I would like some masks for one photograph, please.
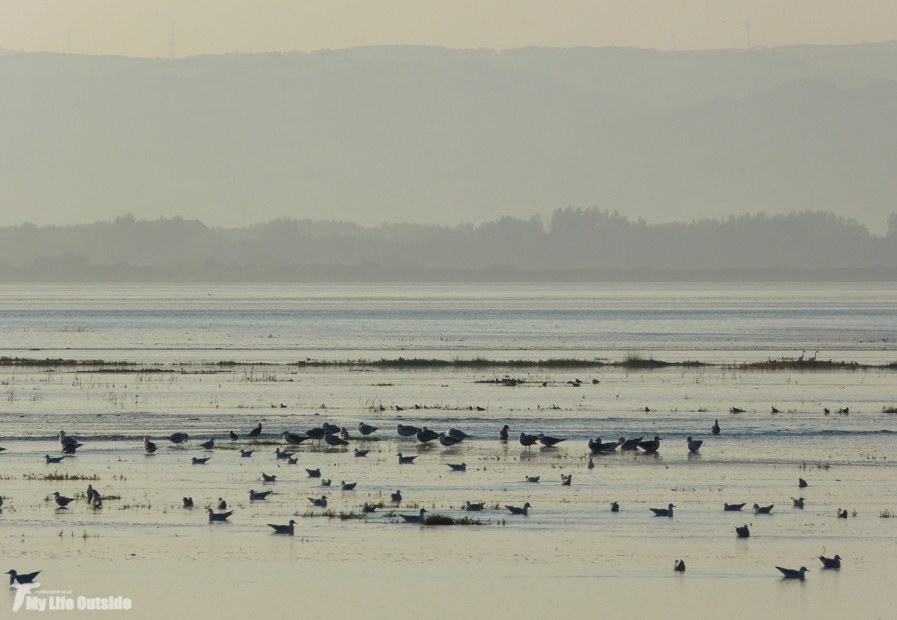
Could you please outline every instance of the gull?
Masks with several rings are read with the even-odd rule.
[[[292,457],[294,458],[288,458],[287,460],[287,464],[295,464],[298,462],[298,458],[296,457]]]
[[[325,434],[335,434],[339,433],[340,429],[339,425],[330,424],[325,422],[322,426],[323,430],[324,430]]]
[[[59,492],[54,492],[55,501],[60,508],[66,508],[68,504],[75,500],[74,499],[65,497],[59,494]]]
[[[324,441],[330,446],[335,447],[339,446],[348,445],[348,441],[330,433],[324,434]]]
[[[186,508],[193,508],[194,504],[192,498],[193,497],[184,497],[183,500],[183,507]]]
[[[638,446],[647,452],[655,452],[659,449],[661,440],[658,436],[655,436],[653,440],[639,442]]]
[[[452,437],[447,436],[444,432],[438,435],[439,443],[447,448],[455,445],[461,441]]]
[[[307,498],[314,506],[318,507],[322,507],[326,508],[327,504],[327,500],[326,495],[322,495],[320,499],[312,498],[311,497]]]
[[[481,511],[484,507],[484,502],[477,503],[473,503],[466,501],[463,509],[466,511]]]
[[[246,458],[251,457],[254,451],[255,450],[244,450],[240,449],[240,454],[242,458]]]
[[[182,444],[190,439],[188,433],[178,432],[170,435],[167,438],[170,442],[176,445]]]
[[[775,406],[772,406],[771,409],[771,413],[773,414],[780,413],[780,409],[779,411]]]
[[[561,485],[564,486],[570,486],[572,481],[572,474],[566,476],[562,474],[561,475]]]
[[[504,507],[509,510],[511,514],[516,515],[521,515],[528,516],[528,509],[532,507],[528,502],[522,507],[518,507],[507,505]]]
[[[592,469],[595,467],[594,463],[591,457],[590,456],[588,463],[587,468],[591,470]]]
[[[804,507],[804,499],[803,497],[795,498],[791,497],[793,507],[803,509]]]
[[[615,501],[610,504],[611,508],[611,512],[619,512],[619,503]]]
[[[200,458],[194,457],[192,459],[192,464],[196,465],[197,464],[206,464],[207,462],[211,457]]]
[[[798,570],[792,569],[775,566],[783,575],[785,579],[799,579],[800,581],[804,581],[804,573],[810,570],[803,566]]]
[[[732,406],[734,407],[730,407],[730,413],[735,414],[743,413],[744,409],[736,407]]]
[[[845,510],[838,508],[836,513],[836,517],[839,518],[848,518],[848,512],[845,508]]]
[[[430,430],[424,425],[416,434],[416,438],[422,443],[427,443],[436,439],[439,437],[439,434],[434,431]]]
[[[353,453],[355,457],[366,457],[369,451],[370,450],[360,450],[356,448],[357,449],[354,449]]]
[[[32,573],[26,574],[18,574],[16,570],[11,570],[6,573],[10,575],[10,587],[16,582],[22,584],[33,583],[33,580],[43,571],[37,571]]]
[[[753,509],[756,514],[770,514],[770,513],[774,506],[774,504],[768,506],[762,507],[755,503]]]
[[[541,432],[538,437],[543,446],[552,447],[566,440],[565,438],[557,438],[546,436]]]
[[[211,439],[207,441],[200,444],[201,447],[206,450],[210,450],[214,447],[215,443],[213,438],[209,438]]]
[[[275,453],[276,459],[285,460],[292,457],[295,453],[283,451],[282,452],[279,447],[275,449]]]
[[[249,500],[252,501],[261,500],[265,500],[273,491],[255,492],[252,488],[249,492]]]
[[[841,561],[840,556],[836,554],[833,558],[827,558],[821,555],[817,557],[823,564],[825,569],[840,569],[841,565]]]
[[[332,479],[322,479],[320,483],[321,487],[322,486],[328,487],[331,486]]]
[[[376,506],[366,503],[365,503],[362,508],[362,513],[372,513],[376,510]]]
[[[499,433],[499,440],[502,441],[507,441],[509,437],[509,433],[510,429],[509,425],[505,424]]]
[[[6,451],[6,449],[1,447],[0,448],[0,452]]]
[[[620,442],[611,442],[603,443],[600,437],[593,441],[594,440],[589,439],[588,446],[590,450],[594,453],[601,452],[606,452],[615,451],[617,447],[621,445]]]
[[[217,505],[217,509],[220,510],[226,510],[227,506],[226,500],[222,500],[224,499],[220,497],[218,499]]]
[[[672,504],[669,504],[667,509],[659,509],[653,508],[649,509],[654,513],[654,516],[661,517],[673,517],[673,508],[676,507]]]
[[[540,479],[540,476],[526,476],[525,478],[525,482],[532,483],[538,483]]]
[[[316,440],[321,440],[327,432],[322,428],[313,428],[315,429],[310,429],[306,431],[306,435],[310,438]]]
[[[57,464],[61,462],[64,458],[67,458],[65,456],[57,457],[50,457],[49,455],[45,455],[46,463],[49,464]]]
[[[75,455],[77,448],[81,447],[82,444],[71,443],[63,445],[61,449],[64,454],[69,455]]]
[[[89,484],[86,492],[86,496],[88,501],[92,501],[94,497],[94,496],[99,497],[99,493],[94,489],[93,488],[91,484]]]
[[[264,473],[262,473],[263,482],[276,482],[276,475],[268,475]]]
[[[144,449],[147,454],[152,454],[156,451],[157,447],[155,443],[151,442],[147,437],[144,437],[143,442]]]
[[[421,523],[423,520],[423,515],[427,512],[425,509],[421,508],[418,515],[409,515],[401,514],[399,515],[405,523]]]
[[[447,436],[457,440],[459,442],[473,437],[458,429],[451,428],[446,432]]]
[[[274,534],[280,534],[292,536],[294,535],[294,526],[296,522],[291,519],[288,525],[266,524],[270,527],[274,529]]]
[[[347,441],[351,438],[350,437],[348,431],[345,427],[341,427],[337,436],[341,439]],[[325,438],[326,440],[326,435]]]
[[[222,513],[215,513],[212,508],[208,508],[208,513],[209,521],[224,521],[228,519],[228,517],[232,515],[235,511],[230,511]]]
[[[309,478],[319,478],[321,477],[321,473],[320,468],[313,470],[306,468],[307,473]]]
[[[248,434],[248,438],[251,439],[256,439],[260,436],[262,429],[262,425],[260,422],[257,427],[251,430]]]
[[[414,459],[418,456],[405,456],[404,457],[402,453],[398,453],[399,464],[413,464]]]
[[[642,441],[642,437],[627,440],[623,437],[620,437],[619,444],[622,450],[636,450],[638,446]]]
[[[687,444],[689,451],[694,452],[698,451],[702,445],[703,441],[701,440],[694,440],[689,436],[687,439]]]
[[[738,538],[746,538],[750,537],[750,532],[746,523],[743,526],[735,528],[736,533]]]
[[[346,491],[350,491],[355,490],[355,488],[357,484],[357,482],[349,483],[344,482],[346,481],[341,481],[340,486],[341,490]]]
[[[411,437],[415,435],[420,429],[414,426],[398,424],[396,429],[398,434],[403,437]]]
[[[747,503],[733,504],[724,503],[724,511],[740,511]]]
[[[356,429],[362,434],[362,436],[366,437],[371,434],[377,431],[378,428],[360,421]]]
[[[58,436],[59,441],[62,446],[69,445],[75,445],[80,448],[83,444],[81,444],[71,437],[67,437],[65,431],[60,430]]]
[[[95,509],[101,509],[103,506],[102,499],[98,493],[94,495],[93,499],[89,501],[90,506]]]
[[[528,448],[535,444],[539,439],[539,437],[535,435],[528,435],[522,432],[521,431],[519,439],[520,444],[527,448]]]
[[[292,433],[289,431],[284,431],[281,435],[287,444],[294,445],[299,445],[304,441],[309,439],[308,435],[304,436]]]
[[[466,471],[466,463],[455,464],[449,463],[447,465],[454,471]]]
[[[234,442],[238,440],[238,435],[232,431],[229,431],[229,437],[230,441]]]
[[[719,435],[721,431],[720,427],[718,423],[718,420],[714,420],[714,424],[711,428],[711,433],[714,435]]]
[[[676,560],[674,564],[674,571],[677,572],[685,572],[686,568],[684,561],[680,559],[681,560]]]
[[[799,478],[799,488],[805,488],[809,486],[807,482],[802,478]]]

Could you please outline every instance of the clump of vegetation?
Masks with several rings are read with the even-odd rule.
[[[100,477],[95,474],[91,475],[79,474],[70,474],[66,473],[62,474],[54,471],[53,473],[45,474],[23,474],[23,479],[29,481],[99,481]]]
[[[897,513],[893,512],[888,509],[884,509],[886,510],[880,511],[879,517],[884,519],[897,518]]]
[[[449,516],[437,514],[432,514],[424,517],[421,524],[428,525],[483,525],[480,520],[471,518],[466,516],[461,518],[454,518]]]
[[[349,520],[356,519],[363,520],[367,516],[361,512],[357,512],[353,510],[348,512],[343,511],[339,512],[331,509],[327,509],[319,513],[312,510],[308,510],[300,516],[304,518],[309,518],[322,517],[332,519],[337,518],[344,521]]]
[[[882,412],[884,413],[893,414],[897,414],[897,407],[892,406],[890,407],[883,407]]]

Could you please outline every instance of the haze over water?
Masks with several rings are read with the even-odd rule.
[[[41,587],[91,596],[125,595],[134,601],[130,616],[309,617],[584,617],[624,613],[693,617],[889,617],[893,604],[897,520],[878,516],[897,507],[893,456],[897,418],[882,409],[895,406],[894,369],[745,371],[731,364],[806,356],[879,365],[897,360],[897,288],[893,284],[735,285],[489,285],[203,286],[5,286],[0,289],[0,356],[107,361],[80,365],[1,366],[0,452],[0,556],[7,569],[42,570]],[[635,354],[660,360],[714,362],[713,366],[648,369],[617,367],[454,368],[298,365],[299,360],[376,360],[382,358],[619,360]],[[386,499],[398,488],[405,498],[396,513],[414,514],[421,506],[434,513],[479,518],[482,526],[428,527],[393,522],[390,503],[364,520],[305,516],[310,498],[326,493],[336,514]],[[379,441],[357,442],[337,451],[303,443],[295,466],[274,461],[281,431],[303,432],[326,421],[346,427],[354,438],[359,420],[378,426]],[[465,430],[475,438],[449,449],[396,439],[399,422]],[[658,455],[618,452],[593,458],[596,468],[588,470],[588,438],[662,437]],[[109,500],[96,512],[81,498],[64,511],[44,499],[55,490],[73,498],[89,481],[39,480],[53,473],[99,477],[91,482]],[[247,449],[246,433],[261,420],[265,431],[251,458],[241,458],[225,435],[234,429]],[[59,455],[59,428],[86,444],[75,457],[45,466],[43,454]],[[556,448],[524,450],[515,439],[521,431],[568,438]],[[227,523],[209,524],[203,511],[222,496],[236,512]],[[774,566],[811,569],[804,583],[782,581]],[[266,523],[284,523],[297,520],[294,538],[273,535]],[[164,437],[179,430],[191,435],[188,449],[171,448]],[[823,571],[815,555],[842,556],[841,571]],[[503,505],[533,504],[529,517],[511,516]],[[250,488],[275,491],[267,501],[248,502]],[[649,509],[677,505],[674,518],[654,518]],[[304,470],[318,468],[335,486],[324,488]],[[482,513],[460,512],[465,500],[487,502]],[[768,517],[748,512],[752,503],[777,506]],[[705,440],[697,455],[687,452],[686,436]],[[160,445],[152,457],[141,449],[144,434]],[[398,466],[396,453],[419,454],[414,465]],[[750,523],[752,538],[736,540],[734,527]],[[723,502],[748,504],[742,513],[722,512]],[[507,445],[496,439],[504,423],[513,429]],[[197,445],[211,436],[219,445],[209,453]],[[358,482],[357,491],[340,492],[338,481]],[[685,559],[686,574],[672,573],[674,559]],[[451,472],[445,464],[467,462],[467,472]],[[836,520],[835,509],[844,507],[857,516]],[[182,496],[193,496],[195,510],[181,509]],[[806,497],[804,510],[792,508],[790,497]],[[208,465],[191,465],[191,458],[212,454]],[[365,459],[351,456],[355,446],[372,450]],[[261,472],[279,476],[275,484],[261,483]],[[136,362],[128,373],[108,362]],[[571,487],[560,486],[560,474],[573,474]],[[715,418],[723,429],[718,437],[709,434]]]

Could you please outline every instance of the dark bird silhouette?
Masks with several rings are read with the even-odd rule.
[[[714,420],[714,424],[711,428],[711,433],[714,435],[719,435],[721,431],[720,427],[718,423],[718,420]]]
[[[509,432],[510,428],[507,424],[503,426],[503,427],[499,433],[499,440],[502,441],[507,441],[509,437]]]
[[[16,570],[11,570],[6,573],[10,575],[10,587],[16,582],[21,584],[33,583],[33,580],[43,571],[37,571],[32,573],[24,574],[18,574]]]
[[[735,528],[736,533],[739,538],[746,538],[750,537],[750,532],[746,523],[743,526]]]
[[[248,438],[251,439],[257,439],[260,435],[262,431],[262,425],[260,422],[257,427],[251,430],[248,434]]]

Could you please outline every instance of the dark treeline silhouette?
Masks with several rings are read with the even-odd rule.
[[[148,280],[207,279],[221,280],[434,279],[503,279],[514,269],[518,279],[650,279],[677,278],[677,272],[701,272],[696,278],[799,279],[802,271],[811,279],[893,278],[897,272],[897,214],[890,216],[888,234],[876,237],[856,221],[821,212],[806,212],[780,216],[754,215],[680,223],[649,224],[600,209],[556,209],[547,225],[538,215],[525,220],[508,216],[482,225],[439,226],[404,223],[367,227],[345,222],[278,219],[244,228],[209,228],[201,222],[181,219],[137,220],[130,215],[108,222],[57,227],[28,224],[0,229],[0,279],[5,281],[52,280]]]

